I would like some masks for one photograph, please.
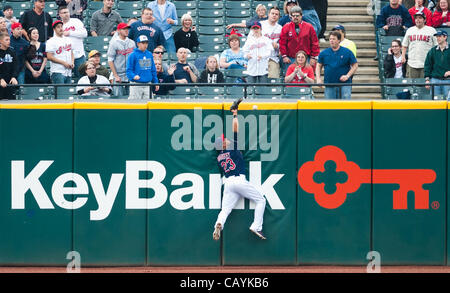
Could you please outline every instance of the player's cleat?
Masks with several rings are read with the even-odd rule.
[[[252,229],[250,229],[250,231],[257,235],[260,239],[265,240],[267,239],[262,232],[262,229],[261,231],[257,231]]]
[[[221,224],[219,223],[217,223],[214,230],[213,235],[213,239],[217,241],[218,239],[219,241],[221,230]]]

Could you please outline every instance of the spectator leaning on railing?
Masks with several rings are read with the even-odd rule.
[[[142,35],[137,38],[137,48],[128,56],[127,63],[127,76],[131,83],[137,84],[141,84],[144,86],[130,86],[130,92],[129,99],[150,99],[150,86],[146,86],[150,83],[158,85],[158,81],[156,69],[152,54],[148,50],[148,39],[146,35]],[[155,91],[159,91],[159,85],[154,86]]]
[[[74,67],[74,57],[71,40],[63,35],[63,22],[60,20],[56,20],[52,25],[54,32],[54,36],[46,42],[46,49],[47,57],[50,62],[50,76],[52,83],[57,84],[71,84],[72,70]]]
[[[351,85],[352,81],[352,77],[358,68],[358,63],[353,53],[348,49],[340,46],[341,33],[332,30],[329,35],[329,39],[330,47],[324,50],[320,53],[316,69],[316,77],[317,83],[322,84],[321,72],[322,66],[324,69],[324,83],[342,83],[344,86],[326,86],[324,95],[326,99],[350,99],[352,89]]]
[[[96,67],[94,63],[88,60],[85,70],[85,75],[79,79],[78,84],[76,88],[77,93],[83,98],[110,98],[112,91],[111,86],[109,86],[109,80],[105,77],[101,75],[96,75]]]
[[[314,74],[314,70],[309,64],[307,60],[308,56],[304,51],[299,51],[296,55],[294,63],[289,66],[286,73],[285,80],[284,78],[285,83],[296,83],[300,84],[309,83],[314,83],[315,79]]]
[[[437,39],[438,45],[430,50],[427,55],[425,62],[424,72],[426,83],[430,83],[434,85],[434,96],[440,96],[447,97],[447,99],[450,99],[450,85],[439,85],[442,83],[450,83],[450,50],[448,42],[448,33],[445,31],[438,31],[435,35]]]
[[[113,75],[113,84],[120,83],[124,83],[129,82],[126,73],[126,62],[128,57],[133,51],[136,47],[134,41],[128,38],[128,34],[129,28],[128,24],[124,23],[120,23],[117,27],[118,37],[111,41],[107,51],[108,63],[110,68]],[[129,95],[129,87],[125,86],[114,86],[113,91],[115,96]]]

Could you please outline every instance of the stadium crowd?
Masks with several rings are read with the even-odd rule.
[[[346,38],[346,28],[342,25],[335,26],[329,34],[329,47],[321,52],[319,43],[324,42],[328,1],[296,0],[285,0],[282,7],[267,7],[261,4],[257,5],[254,16],[246,21],[226,25],[228,48],[210,56],[202,56],[193,62],[187,59],[190,53],[198,51],[200,44],[197,30],[189,13],[183,14],[179,22],[176,5],[167,0],[154,0],[144,7],[139,18],[129,18],[126,23],[114,6],[114,0],[103,0],[103,7],[91,15],[89,32],[83,24],[83,13],[89,3],[85,0],[57,0],[58,8],[57,16],[54,20],[45,10],[45,0],[34,0],[34,6],[23,13],[19,19],[13,18],[13,9],[10,5],[3,6],[3,16],[0,22],[0,99],[15,99],[14,87],[5,85],[36,84],[48,83],[59,84],[78,83],[77,92],[82,98],[127,97],[131,99],[146,99],[150,97],[150,83],[155,95],[164,95],[175,89],[174,85],[163,86],[164,83],[223,83],[225,70],[238,68],[244,70],[247,78],[239,77],[238,82],[267,83],[269,78],[295,84],[345,84],[345,86],[325,86],[325,98],[334,99],[338,98],[351,99],[352,78],[358,68],[356,43]],[[383,28],[387,35],[403,36],[402,41],[394,41],[384,62],[388,77],[425,77],[429,83],[436,84],[450,79],[450,55],[447,42],[447,33],[438,29],[450,25],[449,0],[429,1],[417,0],[409,10],[398,0],[390,0],[389,4],[382,8],[376,22],[377,28]],[[112,36],[107,52],[107,67],[101,64],[101,53],[97,50],[85,51],[85,39],[89,36]],[[163,55],[168,53],[176,54],[177,62],[173,64],[165,64]],[[449,92],[449,86],[443,86],[439,89],[444,94]],[[98,87],[106,81],[112,85]],[[182,26],[174,33],[174,26]],[[137,84],[130,87],[126,83]]]

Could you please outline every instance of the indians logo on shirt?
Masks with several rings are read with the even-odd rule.
[[[55,54],[60,54],[64,51],[71,51],[72,49],[72,48],[71,44],[65,44],[64,46],[60,46],[55,52],[57,53]]]
[[[67,27],[63,30],[66,31],[75,31],[76,30],[75,26],[69,26],[71,27]]]
[[[9,63],[13,62],[13,59],[11,55],[9,54],[7,54],[3,57],[5,58],[0,58],[0,65],[4,63]]]
[[[117,50],[116,49],[116,53],[117,55],[121,55],[125,56],[133,52],[134,49],[132,48],[127,48],[129,49]]]
[[[145,30],[149,31],[150,38],[151,37],[153,37],[156,31],[154,28],[146,26],[141,26],[137,27],[138,32],[139,31],[143,31]]]
[[[431,38],[431,36],[429,35],[410,35],[409,37],[409,41],[411,42],[415,41],[419,41],[430,42]]]

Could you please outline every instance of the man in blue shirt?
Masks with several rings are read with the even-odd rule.
[[[325,91],[325,99],[351,99],[351,88],[352,77],[358,67],[357,61],[353,53],[348,49],[341,46],[340,47],[341,35],[338,31],[331,31],[329,37],[330,47],[322,51],[319,56],[316,71],[317,83],[323,83],[321,76],[321,69],[324,68],[324,80],[326,84],[328,83],[339,84],[337,83],[350,84],[347,86],[326,86]]]
[[[137,38],[142,35],[145,35],[148,39],[148,46],[147,51],[152,52],[157,46],[161,45],[166,46],[165,41],[164,35],[162,31],[158,26],[153,23],[154,19],[152,9],[148,8],[144,8],[142,12],[141,19],[131,24],[128,37],[136,42],[137,47]]]
[[[173,37],[173,33],[172,26],[178,25],[178,19],[175,5],[172,3],[165,0],[154,0],[148,4],[148,8],[152,9],[154,18],[155,18],[154,23],[156,25],[163,31],[164,36],[166,45],[165,47],[168,53],[175,53],[176,49]]]
[[[232,124],[234,137],[233,143],[222,136],[216,139],[215,143],[215,147],[218,152],[217,161],[220,172],[225,178],[223,179],[224,187],[222,202],[222,207],[214,227],[213,240],[219,240],[220,235],[228,216],[241,197],[254,201],[256,205],[254,213],[254,220],[249,229],[261,239],[265,240],[266,238],[262,232],[263,219],[266,201],[263,195],[251,184],[246,180],[246,163],[240,150],[238,150],[238,145],[237,141],[239,124],[238,126],[237,109],[230,109],[233,114],[233,120]]]

